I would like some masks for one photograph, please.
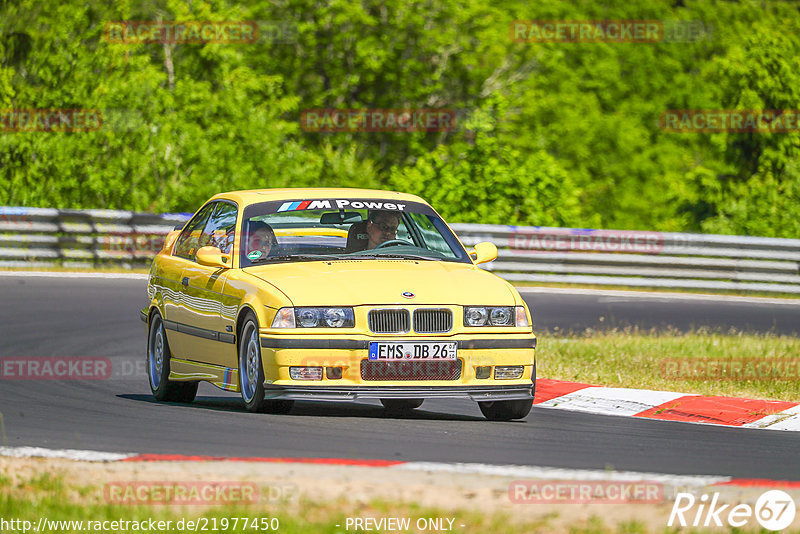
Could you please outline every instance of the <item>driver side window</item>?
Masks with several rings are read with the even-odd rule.
[[[215,202],[207,205],[195,216],[181,233],[176,241],[175,252],[176,256],[193,261],[195,260],[195,253],[200,247],[200,240],[204,229],[213,210],[217,203]]]
[[[206,226],[201,239],[200,246],[215,246],[224,254],[229,254],[233,245],[235,228],[238,211],[236,206],[227,202],[217,202],[217,206],[208,223]]]

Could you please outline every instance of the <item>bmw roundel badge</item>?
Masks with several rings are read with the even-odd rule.
[[[415,294],[411,292],[407,291],[406,291],[402,293],[402,296],[406,298],[414,298],[415,296]]]

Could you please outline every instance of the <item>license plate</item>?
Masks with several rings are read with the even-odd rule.
[[[369,342],[369,360],[388,361],[402,361],[407,360],[430,361],[457,360],[457,342]]]

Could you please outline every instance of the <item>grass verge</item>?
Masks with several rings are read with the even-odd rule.
[[[95,487],[68,484],[62,476],[42,473],[27,479],[15,481],[0,475],[0,519],[15,522],[4,525],[3,531],[35,532],[41,520],[46,521],[42,526],[43,532],[196,532],[200,531],[231,532],[278,532],[290,534],[313,533],[339,533],[368,530],[393,532],[397,529],[360,528],[347,527],[347,518],[408,518],[411,528],[402,530],[407,532],[450,531],[468,534],[503,532],[508,534],[564,531],[589,534],[622,533],[636,533],[649,531],[643,523],[635,520],[623,520],[611,526],[598,515],[574,521],[565,531],[563,525],[555,526],[550,523],[558,519],[558,513],[547,513],[534,520],[524,522],[512,521],[507,513],[481,513],[470,510],[438,510],[407,503],[376,500],[366,503],[357,503],[342,499],[324,503],[302,500],[293,504],[285,503],[268,505],[187,507],[167,506],[124,506],[108,504],[100,496],[103,491]],[[422,521],[425,528],[418,528],[418,521]]]
[[[567,336],[550,332],[538,332],[537,373],[539,377],[589,383],[601,386],[635,388],[738,397],[792,401],[800,401],[800,338],[767,334],[724,333],[702,330],[687,333],[656,331],[644,332],[634,328],[622,330],[593,331]]]

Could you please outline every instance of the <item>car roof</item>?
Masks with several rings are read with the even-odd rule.
[[[243,190],[220,193],[214,196],[211,200],[222,199],[231,200],[242,206],[269,201],[283,200],[353,198],[372,198],[399,201],[428,203],[421,198],[415,195],[393,191],[351,188],[281,188],[279,189],[263,189]]]

